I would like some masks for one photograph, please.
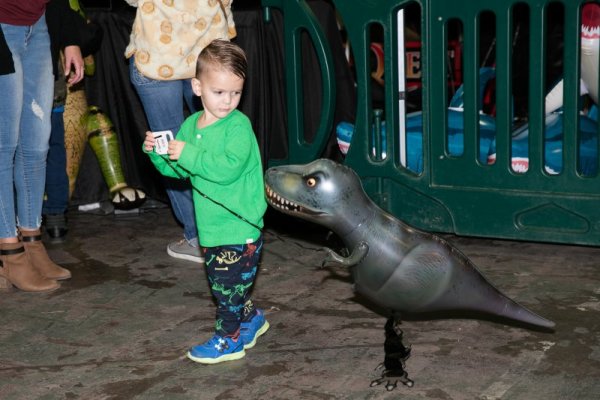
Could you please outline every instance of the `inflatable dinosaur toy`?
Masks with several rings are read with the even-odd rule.
[[[394,314],[457,311],[475,312],[504,318],[547,329],[553,328],[555,323],[537,315],[509,298],[492,285],[478,270],[470,260],[457,249],[440,237],[414,228],[397,219],[377,206],[364,192],[358,175],[348,167],[326,159],[320,159],[305,165],[292,165],[269,168],[265,175],[266,195],[270,205],[281,212],[325,226],[337,234],[351,254],[346,258],[330,250],[326,261],[334,261],[350,268],[357,292]],[[393,341],[387,336],[394,335],[390,320],[386,328],[386,345]],[[408,348],[398,345],[397,349],[402,349],[402,363],[411,354]],[[412,382],[403,370],[399,374],[407,385],[412,386]],[[389,376],[389,371],[384,371],[384,376]],[[401,332],[396,332],[396,336],[401,336]]]

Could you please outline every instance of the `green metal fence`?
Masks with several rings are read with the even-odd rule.
[[[286,163],[300,163],[317,158],[323,151],[332,128],[335,100],[335,82],[331,52],[324,33],[315,16],[305,1],[273,0],[263,0],[265,20],[270,22],[272,6],[278,9],[282,12],[284,19],[284,40],[286,92],[288,116],[288,154],[286,159],[270,159],[270,165],[274,165]],[[321,66],[321,80],[323,89],[322,112],[317,131],[313,139],[309,142],[305,137],[303,105],[304,98],[302,81],[303,77],[302,64],[302,42],[303,35],[308,35],[314,45],[316,55]]]
[[[332,0],[347,29],[354,59],[357,79],[357,103],[355,128],[345,163],[357,171],[368,194],[382,207],[413,226],[426,230],[474,236],[593,245],[600,245],[600,178],[598,174],[598,129],[596,124],[594,141],[595,163],[590,174],[581,171],[582,143],[580,112],[583,106],[580,94],[580,33],[582,0],[486,0],[434,0],[412,1],[388,0]],[[323,83],[334,83],[328,46],[304,0],[262,0],[266,11],[277,7],[284,15],[289,124],[289,158],[271,163],[303,163],[319,157],[328,135],[333,131],[331,114],[335,100],[335,87],[325,85],[320,132],[310,145],[302,140],[301,94],[298,90],[301,72],[294,68],[298,58],[297,41],[301,31],[310,34],[322,65]],[[405,77],[398,60],[403,59],[399,17],[407,8],[417,9],[421,42],[420,57],[422,115],[421,168],[417,171],[406,167],[407,142],[403,135],[408,115],[403,105]],[[561,166],[559,172],[547,169],[548,145],[544,100],[547,92],[548,49],[555,45],[549,37],[549,10],[558,4],[564,23],[560,61],[564,83],[564,104],[562,113]],[[495,115],[495,159],[493,163],[482,162],[481,143],[481,83],[479,77],[481,65],[481,33],[490,15],[494,22]],[[462,148],[458,154],[449,150],[449,123],[448,46],[453,24],[461,27],[462,75],[463,79]],[[372,137],[373,122],[376,118],[372,95],[370,44],[374,27],[382,32],[384,56],[386,130],[383,138]],[[526,121],[529,131],[526,139],[528,164],[527,171],[516,171],[513,165],[515,133],[515,89],[523,89],[526,93]],[[527,31],[519,37],[527,43],[526,71],[518,71],[525,78],[515,87],[516,72],[514,46],[516,20],[523,20],[521,12],[526,12]]]

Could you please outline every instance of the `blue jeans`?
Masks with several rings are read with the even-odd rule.
[[[29,230],[38,229],[41,225],[41,213],[45,182],[46,160],[51,124],[50,120],[53,98],[53,87],[54,81],[49,38],[45,18],[41,17],[33,26],[18,26],[6,24],[0,24],[13,58],[15,73],[0,76],[0,238],[11,238],[17,236],[17,226]]]
[[[196,111],[190,79],[184,80],[161,81],[148,78],[141,74],[135,66],[134,57],[131,57],[129,66],[130,72],[130,79],[139,96],[143,106],[149,126],[151,131],[171,130],[175,136],[184,120],[184,99],[191,112]],[[189,181],[180,180],[164,177],[164,184],[176,218],[184,226],[184,237],[190,241],[198,236],[193,203],[191,186]]]
[[[46,197],[43,203],[42,214],[61,214],[66,212],[68,206],[69,196],[69,182],[66,170],[66,157],[64,124],[63,115],[64,107],[62,107],[53,110],[51,114],[51,132],[49,142],[49,149],[47,158],[45,191]]]

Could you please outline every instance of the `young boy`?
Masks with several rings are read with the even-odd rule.
[[[255,308],[249,296],[256,274],[263,243],[261,232],[264,214],[267,206],[264,194],[263,173],[258,145],[249,119],[235,107],[239,104],[246,75],[247,65],[245,54],[236,44],[222,40],[215,40],[202,50],[197,60],[196,78],[192,79],[193,93],[201,98],[203,109],[187,118],[176,135],[177,139],[169,141],[167,155],[160,155],[153,151],[155,140],[152,132],[147,132],[143,148],[159,171],[168,177],[190,178],[193,188],[195,215],[212,293],[217,301],[215,335],[206,342],[193,347],[187,353],[188,358],[199,363],[209,364],[239,359],[245,356],[245,350],[254,346],[257,338],[270,328],[262,311]]]

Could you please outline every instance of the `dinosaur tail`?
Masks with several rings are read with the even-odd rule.
[[[496,315],[512,319],[518,321],[544,328],[551,329],[555,328],[555,323],[535,313],[516,302],[508,298],[505,298],[504,304],[499,304],[499,309],[493,310]]]
[[[547,329],[552,329],[556,326],[554,322],[542,317],[508,297],[487,280],[484,276],[472,270],[470,272],[461,276],[461,278],[453,282],[452,288],[426,307],[427,311],[452,310],[459,310],[479,312],[504,318]]]
[[[482,276],[471,276],[480,282],[476,285],[476,290],[472,285],[471,287],[470,296],[462,298],[468,298],[468,304],[457,304],[458,307],[482,312],[548,329],[554,329],[555,323],[537,314],[508,297]]]

